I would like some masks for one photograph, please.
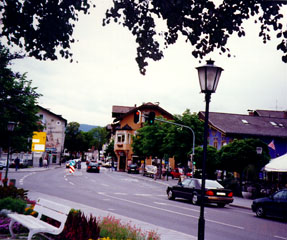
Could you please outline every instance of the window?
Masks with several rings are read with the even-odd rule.
[[[118,134],[117,137],[117,143],[124,143],[125,141],[125,135],[123,134]]]
[[[281,191],[279,192],[275,194],[274,194],[273,198],[276,200],[280,200],[284,198],[284,191]]]
[[[276,127],[277,125],[278,124],[272,121],[270,121],[270,123],[271,125]]]
[[[189,179],[184,179],[186,180],[182,181],[182,185],[186,187],[188,187],[189,184],[191,180]]]

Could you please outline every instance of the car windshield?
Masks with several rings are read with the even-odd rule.
[[[224,188],[223,186],[216,181],[214,180],[210,180],[206,179],[205,186],[205,188],[212,189]],[[201,186],[201,179],[199,179],[199,183]]]

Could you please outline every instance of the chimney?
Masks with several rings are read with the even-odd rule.
[[[249,116],[254,116],[254,111],[252,110],[248,110],[249,114]]]

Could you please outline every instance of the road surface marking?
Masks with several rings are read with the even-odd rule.
[[[145,194],[137,193],[139,194],[134,194],[135,196],[148,197],[153,196],[150,194]]]
[[[155,204],[168,206],[170,204],[168,204],[161,202],[154,202]]]
[[[76,185],[72,182],[68,182],[72,185]]]
[[[110,195],[104,193],[105,196],[113,198],[119,200],[127,202],[134,204],[151,208],[167,212],[174,214],[180,215],[192,218],[198,219],[198,216],[195,216],[188,214],[177,212],[170,210],[157,207],[141,203],[135,202],[130,200],[124,199]],[[206,219],[204,220],[210,222],[225,226],[242,230],[244,230],[244,227],[239,226],[225,223],[217,221]]]
[[[273,237],[280,239],[287,240],[287,237],[275,236]]]
[[[102,186],[109,187],[111,185],[105,184],[101,184]]]
[[[25,178],[26,178],[36,173],[34,172],[24,175],[19,181],[19,184],[21,185],[25,184],[24,183]]]
[[[116,195],[121,195],[126,196],[128,194],[126,193],[113,193]]]

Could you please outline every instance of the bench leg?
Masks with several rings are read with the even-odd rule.
[[[30,230],[28,236],[27,240],[31,240],[33,236],[35,233],[35,232]]]
[[[15,222],[14,218],[13,220],[12,218],[9,225],[9,229],[11,236],[12,239],[16,237],[13,231],[13,225]]]

